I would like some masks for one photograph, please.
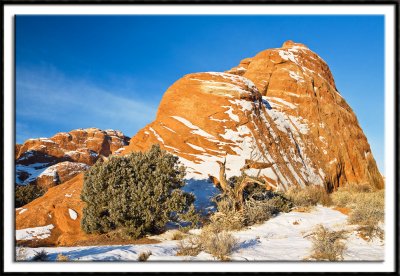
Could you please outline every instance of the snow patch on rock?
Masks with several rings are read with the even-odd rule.
[[[77,212],[72,209],[68,209],[69,215],[72,220],[76,220],[78,216]]]
[[[18,230],[16,230],[16,240],[26,240],[41,239],[45,239],[51,236],[51,229],[53,229],[54,225],[52,224],[44,226],[31,228],[27,228]]]

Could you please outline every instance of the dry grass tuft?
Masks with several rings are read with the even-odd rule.
[[[65,262],[70,261],[69,257],[65,255],[64,255],[61,253],[60,252],[57,256],[56,261]]]
[[[142,262],[147,261],[150,256],[151,254],[152,256],[152,252],[151,251],[147,251],[145,252],[141,252],[139,255],[137,260],[140,262]]]
[[[335,205],[339,207],[350,207],[355,204],[355,200],[360,196],[362,196],[367,193],[373,193],[378,192],[379,194],[379,190],[377,190],[370,185],[366,184],[348,184],[347,186],[341,187],[331,195],[332,200]]]
[[[361,226],[357,229],[367,240],[371,240],[376,237],[382,239],[383,239],[384,235],[384,231],[379,227],[379,223],[384,222],[385,209],[384,196],[384,190],[368,193],[360,193],[355,200],[355,205],[352,211],[349,216],[348,221],[352,224],[357,224]]]
[[[354,201],[354,194],[347,190],[343,189],[339,189],[339,190],[331,194],[331,199],[332,197],[333,204],[339,207],[346,207],[353,203]]]
[[[183,239],[185,235],[181,232],[180,231],[176,231],[174,232],[173,233],[171,239],[174,240],[181,240]]]
[[[201,251],[202,250],[200,237],[191,235],[184,240],[181,240],[178,244],[178,249],[177,256],[197,256]]]
[[[26,261],[27,259],[27,253],[26,248],[22,247],[20,247],[16,249],[16,261]]]
[[[294,187],[290,188],[286,193],[286,196],[298,207],[307,207],[314,206],[320,204],[324,206],[331,206],[332,202],[331,198],[327,192],[324,187],[319,186],[315,185],[309,185],[304,188]]]
[[[349,218],[349,222],[353,224],[367,225],[372,224],[377,224],[384,221],[384,192],[382,189],[381,191],[370,193],[360,193],[355,200],[355,205],[352,212],[350,214]]]
[[[366,183],[358,184],[354,184],[350,183],[344,187],[343,188],[351,193],[367,193],[376,191],[376,188]]]
[[[351,210],[349,214],[348,221],[351,224],[356,224],[361,226],[358,229],[360,236],[366,240],[371,240],[376,237],[382,239],[384,236],[384,231],[379,227],[379,223],[384,222],[385,209],[384,196],[384,190],[378,190],[367,184],[356,184],[350,185],[340,188],[332,194],[333,203],[338,206],[344,208],[350,208]]]
[[[211,254],[220,260],[224,261],[228,261],[231,254],[238,244],[238,240],[234,236],[229,233],[225,231],[219,232],[214,230],[216,228],[204,227],[200,236],[201,243],[203,250],[210,254]]]
[[[237,246],[238,242],[231,234],[224,230],[220,231],[211,224],[204,227],[203,228],[200,236],[194,236],[192,235],[178,243],[178,249],[177,256],[197,256],[202,250],[212,255],[218,259],[224,261],[228,261],[230,256],[233,251]]]
[[[313,235],[312,239],[313,243],[312,248],[313,254],[312,252],[311,258],[318,260],[322,260],[335,261],[343,260],[343,252],[345,251],[346,247],[342,240],[346,239],[345,232],[343,231],[331,231],[319,224],[316,229],[312,234]]]

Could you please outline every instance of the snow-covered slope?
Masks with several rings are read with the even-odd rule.
[[[281,261],[285,260],[300,261],[307,259],[311,253],[311,240],[308,236],[319,223],[330,229],[346,229],[350,232],[346,241],[347,248],[344,253],[344,260],[371,260],[378,261],[384,259],[384,243],[378,239],[368,242],[357,236],[354,226],[347,225],[346,216],[337,211],[324,207],[318,206],[309,213],[294,212],[281,214],[260,225],[256,225],[238,232],[232,232],[239,242],[230,257],[232,261]],[[43,248],[27,248],[27,259],[31,258],[34,254],[42,249],[49,253],[50,260],[56,260],[58,254],[66,255],[72,260],[78,260],[83,261],[92,260],[115,261],[137,260],[140,253],[151,251],[148,261],[164,261],[193,260],[197,261],[216,260],[213,256],[203,251],[197,256],[193,257],[187,256],[176,256],[178,249],[178,241],[171,240],[171,235],[165,232],[162,236],[151,237],[162,241],[156,244],[103,246]],[[199,230],[191,230],[196,234]]]

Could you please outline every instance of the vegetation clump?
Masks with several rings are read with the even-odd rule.
[[[343,241],[346,239],[345,231],[333,231],[328,229],[321,225],[318,225],[316,229],[312,234],[312,252],[311,258],[318,260],[322,260],[335,261],[343,260],[343,254],[346,248],[346,247]]]
[[[87,205],[84,209],[81,224],[82,229],[87,233],[105,233],[115,230],[119,230],[122,236],[132,238],[140,238],[147,234],[158,233],[163,230],[167,222],[172,221],[180,223],[186,222],[192,225],[197,223],[197,221],[188,222],[187,220],[197,218],[193,204],[195,198],[193,194],[184,192],[180,189],[185,185],[184,178],[185,172],[184,167],[179,165],[178,157],[161,150],[158,145],[153,145],[149,152],[135,152],[125,156],[116,156],[103,163],[97,163],[85,173],[84,182],[81,198]]]
[[[262,179],[250,177],[245,174],[240,177],[232,177],[225,181],[230,188],[221,189],[222,194],[214,198],[217,208],[217,212],[211,215],[209,226],[220,232],[223,230],[239,230],[246,226],[250,226],[267,220],[281,212],[289,212],[293,207],[292,203],[284,194],[267,190],[265,185]]]
[[[367,184],[359,185],[353,184],[355,185],[349,185],[340,188],[332,194],[333,203],[338,206],[348,208],[351,210],[349,214],[348,221],[351,224],[359,225],[358,231],[365,240],[371,240],[376,237],[383,239],[384,235],[384,231],[380,228],[379,224],[384,222],[385,211],[384,213],[385,206],[384,201],[384,190],[378,190]]]
[[[18,247],[16,250],[16,261],[23,261],[27,260],[27,253],[26,248],[22,247]]]
[[[358,224],[359,226],[358,230],[363,237],[367,240],[371,240],[376,237],[383,239],[384,237],[384,231],[380,228],[379,224],[384,222],[385,211],[384,200],[384,189],[379,191],[373,192],[360,194],[355,201],[354,207],[350,213],[348,220],[350,224]]]
[[[281,212],[289,212],[293,207],[293,203],[280,193],[264,190],[264,191],[255,193],[248,196],[244,202],[244,206],[243,211],[245,219],[245,225],[250,226],[259,223],[261,223],[267,220]]]
[[[31,260],[34,261],[49,261],[49,256],[47,252],[44,249],[38,252],[35,252],[35,254],[32,258]]]
[[[188,236],[185,240],[181,240],[178,244],[178,249],[177,256],[197,256],[201,251],[205,251],[220,260],[225,261],[229,260],[229,257],[238,245],[238,240],[231,234],[227,231],[216,228],[211,224],[203,227],[201,234],[199,236],[193,235]]]
[[[66,262],[70,261],[69,257],[65,255],[64,255],[61,253],[60,253],[57,255],[57,259],[56,260],[60,262]]]
[[[209,253],[215,257],[220,260],[225,261],[229,260],[229,256],[234,250],[238,244],[238,240],[231,234],[225,230],[219,231],[217,229],[210,227],[204,227],[200,236],[201,246],[205,252]]]
[[[29,203],[35,199],[43,195],[44,194],[44,190],[36,185],[34,184],[29,184],[24,186],[22,185],[17,185],[15,189],[15,207],[18,208],[23,206]]]
[[[152,252],[151,251],[147,251],[145,252],[141,252],[139,255],[137,260],[140,262],[143,262],[148,260],[148,259],[152,254]]]
[[[329,194],[324,187],[315,185],[310,185],[303,188],[295,187],[290,188],[285,194],[291,202],[292,201],[295,206],[300,207],[311,207],[320,204],[324,206],[332,206],[332,201]]]
[[[199,237],[194,235],[189,235],[186,239],[182,240],[179,241],[178,245],[178,249],[177,256],[197,256],[202,250],[201,242]]]

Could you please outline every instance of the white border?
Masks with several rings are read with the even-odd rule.
[[[13,113],[13,41],[13,15],[18,14],[50,14],[54,15],[69,14],[112,14],[116,15],[129,14],[231,14],[254,15],[258,14],[305,15],[321,14],[328,15],[358,14],[365,15],[385,15],[385,155],[386,197],[385,262],[344,262],[338,263],[272,262],[192,263],[179,262],[141,263],[118,262],[114,263],[38,263],[13,263],[14,250],[13,245],[14,235],[13,230],[13,205],[11,196],[5,196],[4,201],[5,210],[4,217],[4,272],[11,272],[146,272],[155,271],[174,272],[178,271],[199,272],[288,272],[327,272],[331,271],[344,272],[389,272],[394,271],[395,264],[394,255],[394,184],[394,100],[394,43],[395,39],[394,20],[394,5],[242,5],[170,5],[166,6],[158,5],[4,5],[4,113],[4,195],[11,195],[14,184],[12,175],[14,162],[13,157],[13,132],[14,128]]]

